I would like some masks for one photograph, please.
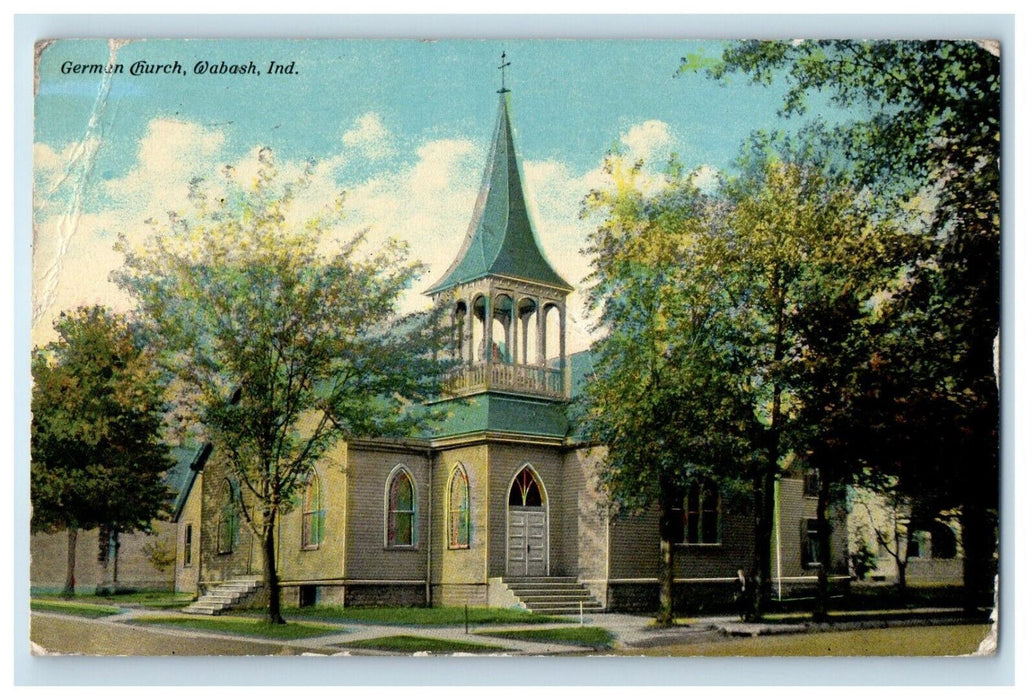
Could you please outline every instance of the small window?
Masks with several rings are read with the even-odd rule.
[[[820,479],[819,470],[815,468],[809,468],[804,476],[803,491],[804,495],[808,497],[818,497],[820,488]]]
[[[302,548],[307,549],[318,549],[324,538],[326,508],[325,510],[322,482],[316,474],[311,472],[307,481],[305,496],[302,513]]]
[[[470,500],[470,487],[466,473],[461,465],[457,465],[452,472],[448,488],[448,541],[450,549],[470,548],[471,539]]]
[[[391,547],[415,547],[417,542],[416,537],[416,523],[417,519],[416,494],[413,480],[405,468],[399,467],[391,474],[389,479],[386,503],[386,546]]]
[[[187,524],[185,528],[184,541],[183,566],[190,566],[192,562],[193,538],[193,524]]]
[[[820,552],[821,546],[819,528],[819,523],[817,519],[807,519],[802,521],[801,548],[801,563],[803,568],[812,568],[820,566]]]
[[[233,552],[238,542],[239,534],[238,508],[234,498],[234,490],[229,480],[225,480],[220,495],[216,538],[217,554],[228,554]]]
[[[694,484],[688,489],[672,512],[670,541],[676,544],[717,544],[721,543],[720,520],[720,500],[717,486],[714,482],[707,480]]]
[[[316,605],[317,599],[317,587],[314,585],[301,585],[299,588],[299,607],[312,607]]]

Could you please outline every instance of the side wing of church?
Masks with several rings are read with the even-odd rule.
[[[607,609],[652,609],[657,603],[658,513],[618,518],[611,513],[595,479],[603,448],[575,440],[565,410],[591,373],[590,353],[566,354],[567,299],[574,290],[553,268],[540,247],[528,211],[512,131],[508,91],[501,89],[498,115],[484,176],[469,228],[455,261],[426,293],[449,312],[456,368],[445,380],[446,395],[436,404],[446,418],[420,440],[362,439],[336,445],[309,478],[299,506],[280,519],[275,548],[285,604],[356,605],[367,604],[513,606],[560,613]],[[261,552],[237,512],[237,487],[215,453],[194,480],[177,522],[176,590],[207,592],[239,586],[249,588],[261,579]],[[726,505],[722,494],[705,484],[685,495],[681,532],[676,535],[676,590],[678,607],[692,610],[714,601],[731,602],[738,569],[748,569],[752,558],[751,514]],[[774,576],[786,587],[812,579],[811,523],[815,518],[817,502],[804,492],[807,479],[783,479]],[[835,522],[832,548],[838,566],[844,569],[845,527]]]

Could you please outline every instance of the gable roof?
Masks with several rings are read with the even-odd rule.
[[[514,143],[509,114],[508,93],[501,93],[498,118],[488,157],[482,184],[471,221],[460,252],[446,272],[425,294],[432,295],[454,286],[492,275],[496,275],[545,284],[568,291],[575,290],[552,267],[541,250],[530,220],[522,187],[520,169]]]
[[[202,445],[183,445],[172,448],[171,452],[176,464],[165,474],[165,483],[172,493],[171,512],[171,521],[178,521],[192,489],[198,473],[203,470],[205,464],[212,451],[212,446],[209,442]]]

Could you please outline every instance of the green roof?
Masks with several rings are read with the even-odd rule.
[[[426,293],[435,294],[451,287],[492,275],[497,275],[545,284],[569,291],[574,289],[552,267],[541,250],[530,220],[523,192],[519,165],[512,134],[507,93],[501,93],[499,114],[490,150],[482,185],[468,231],[459,254],[447,271]]]
[[[568,422],[565,403],[561,403],[496,394],[491,392],[450,400],[435,404],[434,409],[446,412],[442,419],[433,424],[425,438],[440,438],[484,432],[493,432],[563,438],[568,434]]]

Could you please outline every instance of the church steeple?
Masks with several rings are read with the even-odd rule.
[[[574,290],[553,268],[546,259],[538,243],[527,209],[514,142],[509,111],[509,90],[503,87],[500,93],[498,116],[481,187],[470,224],[459,254],[443,276],[426,293],[434,295],[456,285],[492,275],[543,284],[569,292]]]
[[[498,115],[479,195],[461,250],[445,273],[426,293],[447,308],[454,335],[452,354],[459,364],[444,383],[448,395],[507,394],[556,401],[567,398],[565,337],[567,296],[574,290],[551,266],[540,247],[527,208],[511,124],[509,94],[502,72],[509,64],[505,54],[501,56],[501,80]]]

